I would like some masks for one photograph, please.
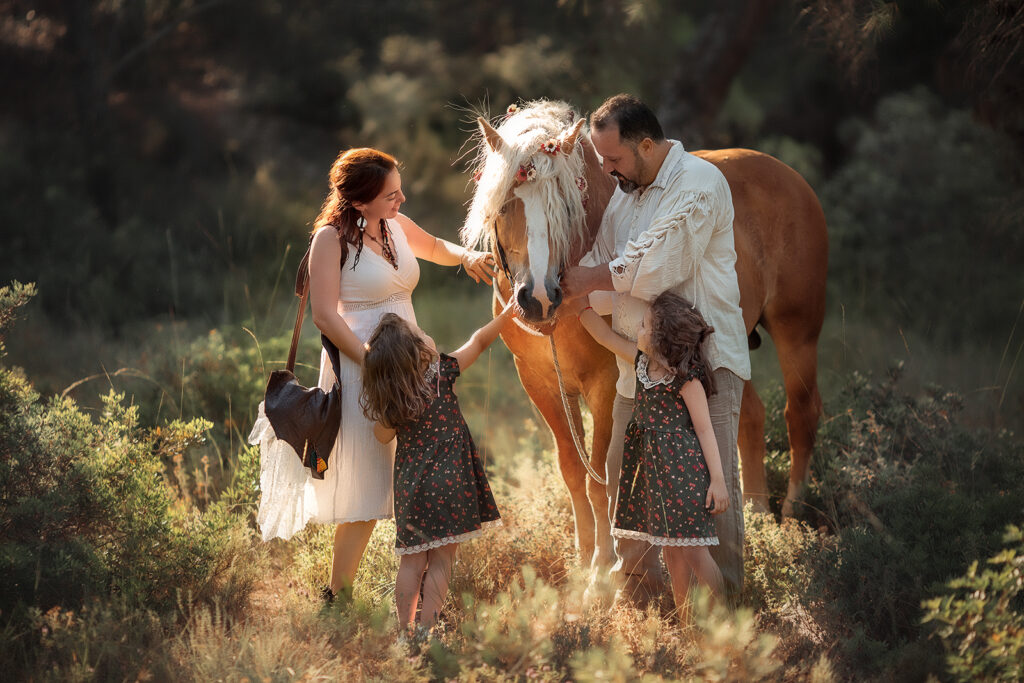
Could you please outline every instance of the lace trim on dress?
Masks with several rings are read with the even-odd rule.
[[[719,540],[717,536],[698,538],[670,538],[653,536],[648,533],[625,529],[615,528],[611,531],[613,536],[621,538],[626,538],[645,541],[653,545],[664,546],[715,546],[719,545]]]
[[[641,353],[637,363],[636,373],[637,377],[643,384],[646,389],[651,389],[659,385],[670,385],[677,375],[671,372],[658,380],[651,380],[648,374],[649,357],[645,354]]]
[[[439,374],[440,370],[440,356],[433,361],[429,365],[424,374],[425,380],[429,383]]]
[[[396,303],[400,302],[411,301],[411,295],[407,292],[397,292],[385,298],[376,301],[362,302],[344,302],[343,307],[345,311],[358,311],[376,308],[383,305]]]
[[[260,446],[260,500],[257,513],[257,521],[263,541],[268,541],[274,538],[289,539],[304,528],[309,521],[317,517],[318,505],[309,474],[295,450],[284,440],[278,439],[266,415],[264,403],[260,402],[258,409],[258,416],[248,439],[249,444]]]
[[[480,536],[484,530],[502,526],[503,524],[502,519],[483,522],[480,529],[431,541],[427,543],[409,547],[395,549],[397,555],[412,554],[422,552],[449,544],[462,542]]]

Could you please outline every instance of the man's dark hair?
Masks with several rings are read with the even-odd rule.
[[[648,138],[655,142],[660,142],[665,139],[661,126],[654,113],[649,107],[636,97],[628,94],[620,94],[607,99],[590,117],[590,127],[602,132],[613,124],[617,125],[621,140],[635,145]]]

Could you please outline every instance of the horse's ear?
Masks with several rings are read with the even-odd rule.
[[[498,132],[491,126],[487,120],[482,117],[477,117],[477,123],[481,130],[490,149],[494,152],[501,152],[505,145],[504,141]]]
[[[575,143],[586,120],[581,116],[565,136],[561,148],[566,155],[571,155]]]

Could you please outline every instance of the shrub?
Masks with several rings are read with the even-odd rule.
[[[923,622],[931,625],[946,649],[949,671],[958,681],[1018,681],[1024,678],[1024,601],[1020,600],[1024,592],[1024,532],[1019,527],[1010,526],[1003,540],[1009,547],[987,560],[988,567],[981,571],[977,561],[973,561],[965,574],[949,582],[945,594],[924,602],[925,614]]]
[[[259,574],[263,552],[253,549],[246,515],[234,514],[253,505],[247,482],[233,481],[228,496],[202,514],[176,496],[166,477],[170,461],[202,441],[209,424],[201,419],[173,422],[161,428],[145,429],[138,422],[138,407],[125,405],[123,394],[108,393],[97,421],[92,420],[69,399],[53,398],[44,404],[20,371],[0,366],[0,573],[6,578],[0,605],[11,641],[3,644],[9,650],[35,647],[21,628],[33,620],[33,614],[78,610],[83,605],[115,598],[122,612],[143,606],[160,614],[170,614],[181,601],[218,602],[226,609],[237,610],[245,601]],[[252,453],[247,452],[235,474],[248,481],[256,477]],[[91,614],[104,623],[110,621],[100,607]],[[9,309],[0,318],[11,319]]]
[[[923,676],[941,669],[938,649],[922,639],[922,600],[938,593],[949,579],[962,574],[974,559],[995,553],[1006,525],[1019,522],[1024,508],[1024,490],[1018,484],[1024,476],[1020,444],[1011,434],[972,429],[958,420],[963,400],[956,394],[933,388],[923,397],[911,397],[899,390],[899,366],[879,382],[855,373],[837,402],[848,409],[825,423],[821,429],[805,518],[835,531],[808,564],[810,575],[790,584],[796,600],[838,642],[836,662],[864,676],[886,671]],[[779,611],[773,589],[783,577],[762,580],[754,566],[752,594],[771,610]],[[808,555],[798,546],[794,553]]]
[[[902,326],[925,330],[944,341],[958,343],[970,338],[994,339],[1006,334],[1008,323],[1017,311],[1024,282],[1019,264],[1024,256],[1020,210],[1021,190],[1013,159],[1014,144],[974,120],[971,112],[948,108],[923,86],[881,99],[870,119],[846,121],[842,131],[851,150],[848,160],[826,184],[820,196],[829,222],[830,252],[830,284],[846,295],[846,305],[869,308],[872,319],[884,313],[897,318]]]

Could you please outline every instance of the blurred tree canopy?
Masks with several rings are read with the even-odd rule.
[[[244,318],[248,300],[266,295],[293,266],[326,189],[326,171],[339,149],[364,145],[380,147],[401,158],[410,214],[431,232],[454,238],[469,192],[463,164],[477,113],[498,113],[516,99],[560,98],[587,112],[615,92],[634,92],[657,108],[670,135],[693,147],[749,146],[776,154],[802,172],[822,195],[833,230],[833,273],[865,296],[895,292],[929,310],[944,290],[935,265],[968,252],[975,273],[1001,273],[985,283],[997,300],[989,318],[997,321],[1021,296],[1021,280],[1011,272],[1021,256],[1022,61],[1019,54],[1024,12],[1016,1],[753,0],[677,3],[662,0],[473,2],[450,0],[321,2],[317,0],[0,0],[0,88],[6,105],[0,115],[1,271],[6,278],[37,282],[48,316],[116,330],[131,321],[169,314],[223,323]],[[946,254],[909,271],[884,267],[924,248]],[[927,174],[945,166],[953,190],[939,193]]]

